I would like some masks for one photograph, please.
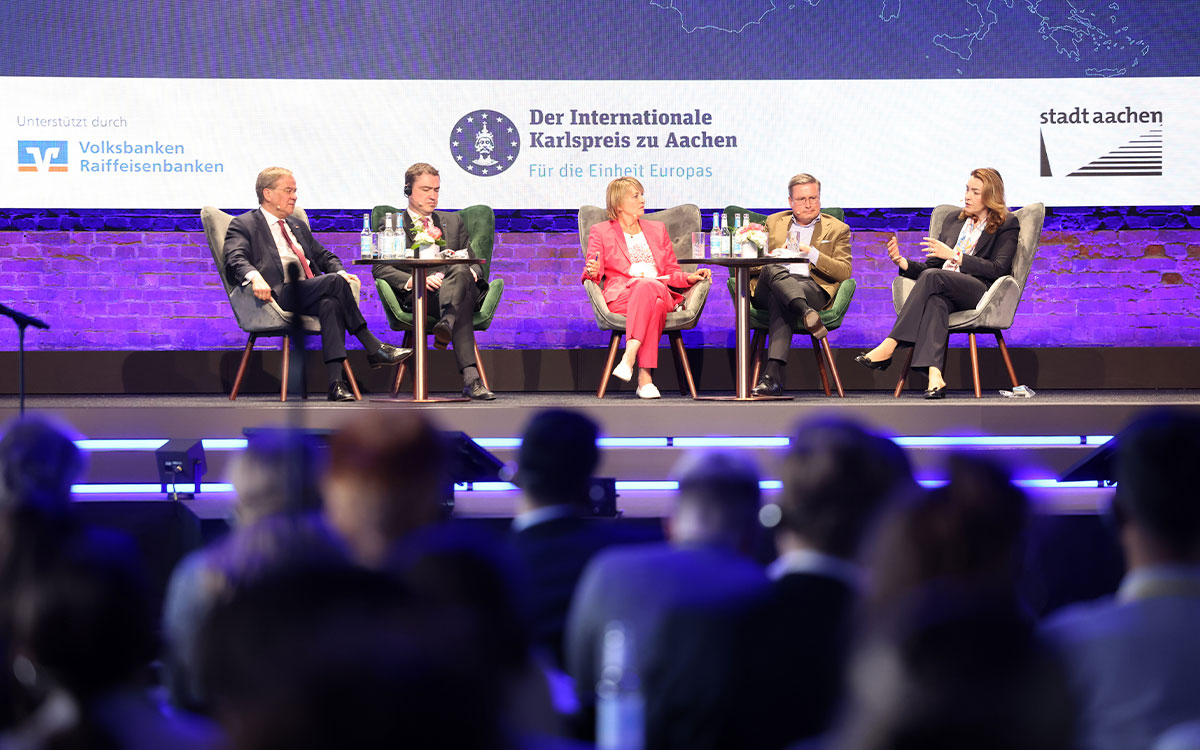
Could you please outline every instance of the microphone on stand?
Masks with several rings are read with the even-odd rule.
[[[31,326],[42,329],[48,330],[50,326],[42,320],[20,312],[0,303],[0,314],[12,319],[18,326]]]
[[[19,343],[18,349],[19,387],[19,414],[23,418],[25,410],[25,383],[24,362],[25,346],[24,348],[25,331],[28,326],[47,330],[51,327],[44,321],[0,304],[0,314],[12,319],[17,326]]]

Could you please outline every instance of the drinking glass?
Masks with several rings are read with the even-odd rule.
[[[691,232],[691,237],[692,259],[701,259],[706,257],[706,232]]]

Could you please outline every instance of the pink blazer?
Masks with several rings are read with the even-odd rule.
[[[631,264],[623,232],[617,221],[612,220],[595,224],[591,229],[588,242],[587,258],[598,258],[598,267],[595,277],[588,277],[585,272],[580,281],[587,279],[601,283],[605,301],[610,304],[619,297],[632,280],[629,271]],[[682,270],[676,258],[665,224],[656,221],[641,219],[639,224],[650,248],[660,275],[670,277],[662,281],[670,288],[689,289],[688,273]],[[672,302],[677,305],[682,299],[682,295],[671,289]]]

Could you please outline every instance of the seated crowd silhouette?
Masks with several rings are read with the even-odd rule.
[[[590,479],[598,463],[598,426],[582,413],[551,409],[527,423],[514,477],[522,492],[511,526],[445,518],[442,503],[450,457],[435,423],[418,411],[369,412],[319,445],[312,436],[283,430],[256,432],[230,472],[237,496],[232,529],[176,564],[160,610],[147,565],[130,537],[84,523],[69,494],[85,462],[64,428],[35,417],[9,424],[0,442],[0,644],[8,668],[0,671],[0,748],[230,748],[237,750],[413,748],[781,748],[847,750],[919,748],[1200,748],[1200,642],[1200,501],[1188,472],[1200,448],[1200,416],[1180,411],[1148,411],[1120,433],[1114,461],[1119,488],[1103,515],[1126,560],[1126,573],[1114,595],[1047,611],[1032,603],[1025,584],[1035,512],[1000,465],[966,454],[948,459],[945,485],[923,489],[897,444],[851,422],[823,417],[798,424],[777,468],[784,489],[763,503],[760,467],[743,451],[688,455],[676,469],[679,487],[660,531],[645,523],[588,516]]]

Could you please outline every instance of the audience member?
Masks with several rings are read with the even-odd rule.
[[[295,565],[260,578],[215,609],[203,634],[202,665],[218,717],[229,733],[231,750],[301,750],[413,748],[447,750],[490,750],[511,747],[498,726],[499,684],[489,662],[477,659],[470,624],[457,612],[418,601],[394,576],[351,565],[323,564]]]
[[[396,543],[415,530],[437,521],[441,512],[440,502],[452,489],[447,468],[447,453],[442,438],[428,418],[414,410],[390,410],[369,413],[340,430],[332,439],[329,468],[323,486],[326,516],[358,562],[369,567],[382,566]]]
[[[1037,637],[1034,622],[1017,594],[1017,579],[1028,515],[1027,501],[1003,468],[983,459],[958,455],[948,462],[949,483],[892,509],[882,521],[869,558],[872,583],[848,677],[850,694],[834,747],[862,750],[910,748],[1023,748],[1065,750],[1073,739],[1074,713],[1065,677]]]
[[[0,741],[0,747],[24,748],[152,750],[202,748],[220,747],[218,729],[201,720],[164,713],[151,695],[150,663],[157,650],[151,599],[142,561],[128,540],[112,534],[79,536],[46,571],[24,583],[18,594],[14,624],[16,658],[12,669],[25,688],[43,698],[37,713],[17,731]]]
[[[197,641],[201,625],[214,604],[257,575],[292,562],[312,558],[337,559],[344,553],[317,513],[321,505],[316,483],[320,473],[320,453],[314,439],[296,431],[281,430],[255,433],[232,465],[231,477],[237,497],[234,509],[234,531],[210,546],[190,553],[176,566],[169,584],[163,614],[163,629],[165,642],[164,681],[173,700],[179,706],[201,712],[207,708],[197,672]]]
[[[415,533],[401,545],[392,565],[413,593],[430,605],[465,615],[471,634],[462,647],[477,650],[471,661],[483,664],[500,679],[498,700],[504,725],[522,747],[562,747],[565,727],[552,698],[550,684],[532,649],[519,566],[510,549],[493,535],[453,521]]]
[[[13,598],[24,583],[34,579],[56,561],[62,550],[82,532],[82,526],[72,511],[70,500],[71,486],[81,478],[84,467],[83,455],[64,431],[42,418],[28,417],[8,423],[0,442],[0,658],[4,664],[12,664],[11,642]],[[33,709],[25,693],[14,684],[12,669],[0,669],[0,729],[11,727]]]
[[[650,656],[646,677],[648,746],[659,748],[774,748],[827,731],[839,704],[854,607],[866,577],[856,561],[860,544],[892,495],[915,488],[903,450],[887,439],[840,420],[821,419],[800,424],[782,467],[783,490],[777,502],[781,518],[774,532],[780,555],[767,571],[775,583],[765,595],[737,603],[679,609],[666,616]]]
[[[645,671],[648,655],[663,617],[674,609],[691,605],[715,604],[762,592],[768,584],[762,569],[746,556],[755,541],[760,498],[759,475],[751,460],[729,453],[703,453],[687,456],[678,469],[679,491],[667,522],[668,543],[613,547],[602,551],[593,558],[579,583],[568,617],[566,643],[567,664],[587,719],[586,707],[593,705],[598,675],[597,664],[606,627],[613,622],[621,623],[635,655],[632,661],[640,673]]]
[[[641,541],[629,527],[612,519],[586,519],[590,503],[591,478],[598,461],[597,424],[581,413],[550,409],[535,416],[526,427],[519,452],[517,482],[522,490],[518,503],[510,540],[528,583],[530,615],[534,642],[553,659],[553,664],[561,670],[566,616],[573,593],[587,563],[597,551],[617,543]]]
[[[1150,747],[1158,736],[1176,724],[1200,719],[1200,644],[1194,635],[1200,630],[1200,497],[1197,492],[1193,464],[1200,455],[1200,416],[1193,412],[1167,411],[1145,414],[1117,436],[1116,465],[1117,488],[1110,512],[1127,562],[1127,573],[1114,597],[1068,608],[1051,617],[1044,626],[1045,635],[1058,647],[1080,704],[1080,746],[1100,750]]]
[[[843,750],[1070,750],[1074,736],[1074,709],[1066,678],[1048,649],[1038,640],[1033,623],[1003,598],[983,590],[968,590],[936,581],[913,593],[889,619],[888,627],[876,629],[856,650],[849,673],[848,708],[839,733],[827,746]]]
[[[1027,617],[1033,619],[1019,596],[1018,583],[1029,516],[1028,500],[1022,491],[1013,485],[1006,469],[990,461],[959,454],[948,461],[949,482],[922,495],[917,501],[899,506],[882,521],[870,555],[872,585],[867,604],[868,626],[875,621],[886,621],[892,612],[904,606],[908,598],[932,582],[971,593],[990,592]]]

